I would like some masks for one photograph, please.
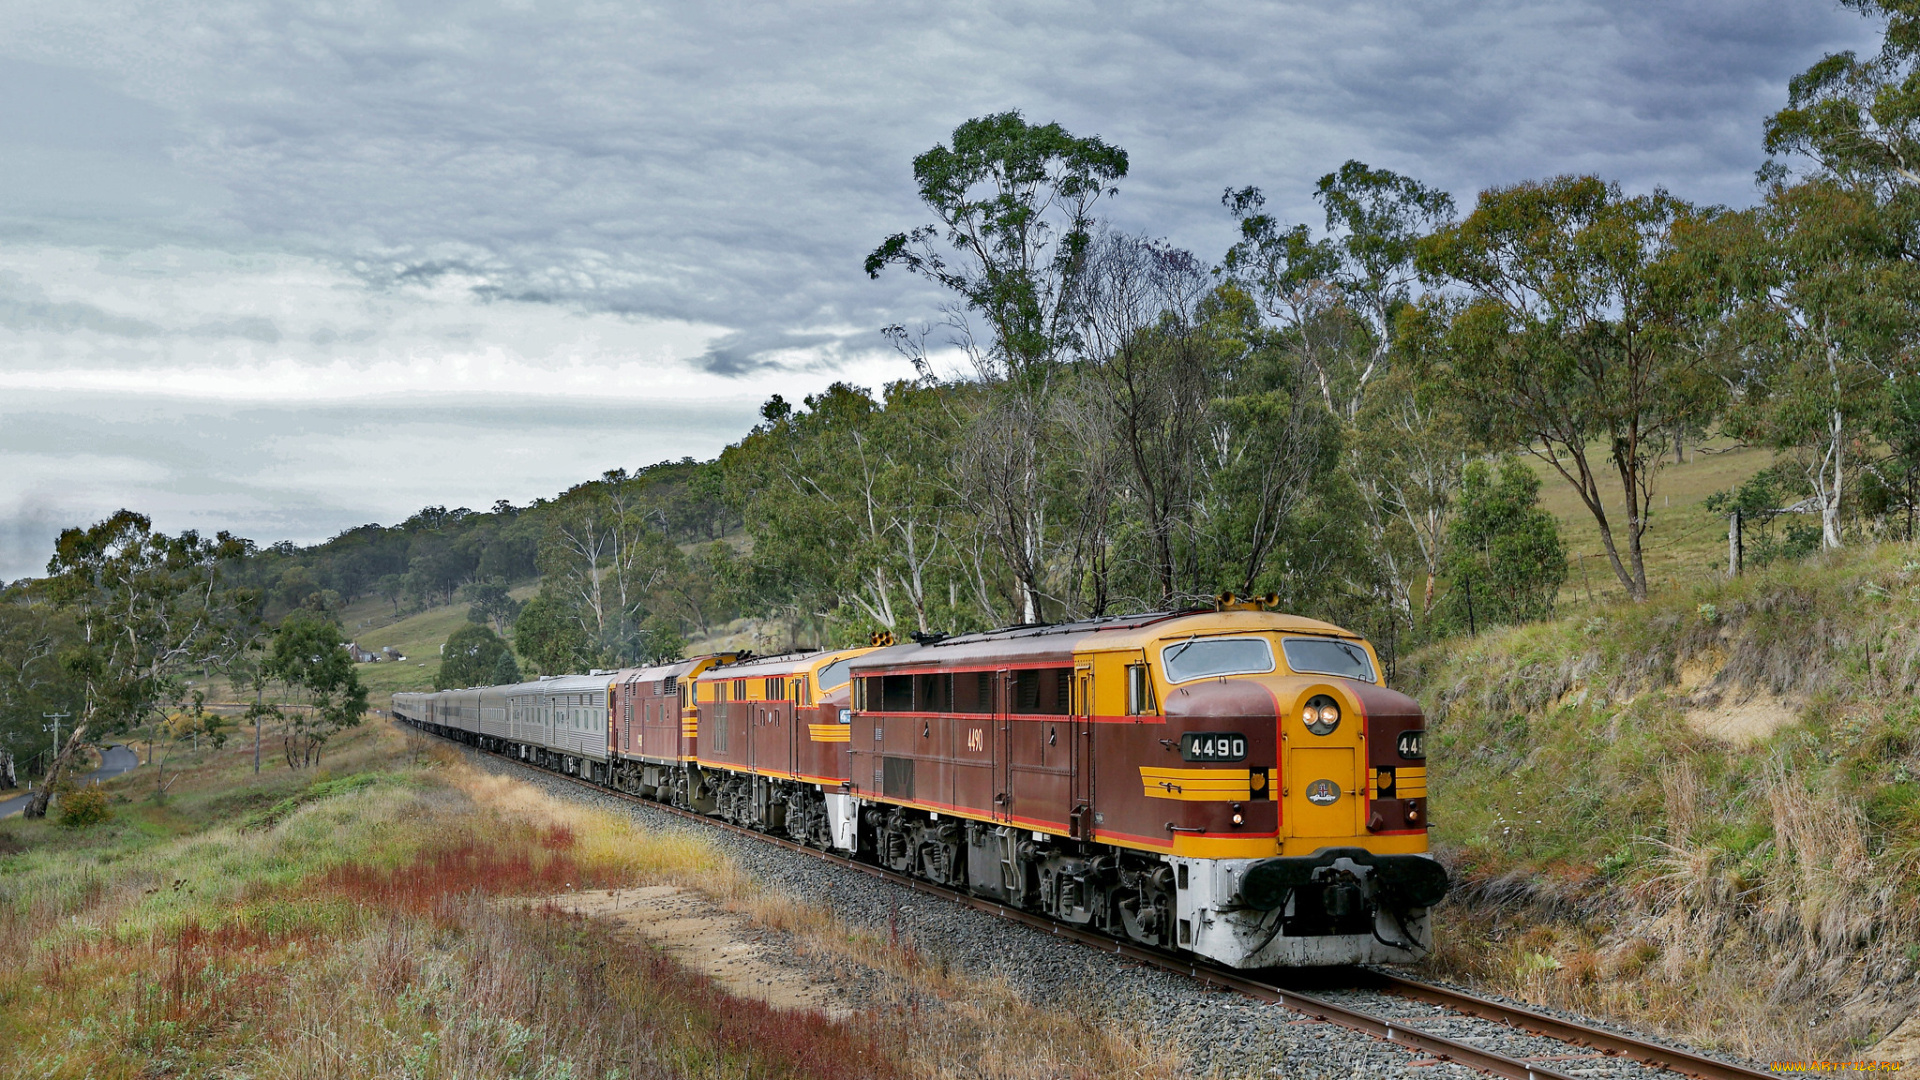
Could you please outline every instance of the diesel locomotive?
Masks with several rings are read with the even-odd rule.
[[[722,653],[666,665],[435,694],[394,694],[394,713],[411,725],[617,789],[850,856],[1130,941],[1244,968],[1414,961],[1431,948],[1430,909],[1447,891],[1446,872],[1428,856],[1424,719],[1415,701],[1385,686],[1373,647],[1343,629],[1223,596],[1219,609],[1117,617],[764,658]]]

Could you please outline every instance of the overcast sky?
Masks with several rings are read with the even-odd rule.
[[[1109,212],[1122,229],[1164,236],[1214,262],[1231,238],[1220,191],[1257,183],[1280,213],[1319,224],[1308,196],[1314,178],[1353,157],[1450,189],[1466,205],[1481,187],[1565,172],[1597,172],[1638,191],[1660,184],[1691,200],[1750,203],[1764,117],[1784,102],[1786,80],[1830,50],[1873,48],[1878,28],[1824,0],[1197,4],[421,3],[173,4],[12,0],[0,7],[0,579],[42,571],[55,531],[131,505],[168,527],[232,528],[259,541],[314,541],[365,521],[394,522],[420,506],[527,502],[610,468],[714,452],[743,433],[768,393],[796,398],[843,377],[871,387],[908,374],[876,330],[931,317],[938,298],[895,274],[869,282],[860,261],[881,237],[927,220],[914,200],[909,161],[968,117],[1009,108],[1123,145],[1133,166]]]

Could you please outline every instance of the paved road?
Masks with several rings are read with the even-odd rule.
[[[105,780],[119,775],[140,765],[138,754],[124,745],[115,745],[107,748],[103,753],[103,763],[101,767],[81,778],[78,782],[82,784],[97,780]],[[22,811],[32,796],[30,792],[0,802],[0,818],[4,818]]]

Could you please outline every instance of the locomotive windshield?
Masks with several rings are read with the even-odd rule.
[[[1369,682],[1376,681],[1368,653],[1360,646],[1351,642],[1329,639],[1285,639],[1282,645],[1288,665],[1294,672],[1323,674]]]
[[[1244,674],[1259,674],[1274,671],[1274,660],[1270,644],[1263,638],[1207,638],[1182,641],[1162,648],[1161,658],[1168,682],[1177,683],[1197,678]]]
[[[858,657],[849,657],[823,667],[818,674],[818,683],[823,694],[848,682],[848,667]]]

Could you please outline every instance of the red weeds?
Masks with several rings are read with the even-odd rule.
[[[574,842],[571,831],[551,830],[541,843],[548,852],[543,858],[524,848],[502,852],[467,838],[447,847],[416,853],[411,862],[390,871],[352,862],[333,868],[315,882],[312,889],[363,904],[423,914],[434,912],[444,898],[476,892],[486,895],[549,894],[592,887],[589,872],[563,851]]]
[[[816,1010],[796,1011],[779,1009],[759,1000],[732,996],[707,975],[682,966],[667,955],[646,946],[602,941],[592,953],[605,958],[608,948],[617,949],[632,966],[631,981],[599,973],[601,987],[613,990],[600,1002],[601,1015],[588,1021],[620,1043],[636,1034],[670,1044],[676,1028],[690,1019],[703,1038],[743,1061],[748,1076],[831,1078],[835,1080],[887,1080],[900,1074],[869,1020],[837,1021]],[[579,916],[559,916],[574,928],[585,929]],[[639,1000],[629,996],[637,990],[644,996]]]
[[[549,827],[541,837],[540,842],[542,847],[550,851],[563,851],[571,849],[576,844],[576,835],[569,825],[562,824]]]

